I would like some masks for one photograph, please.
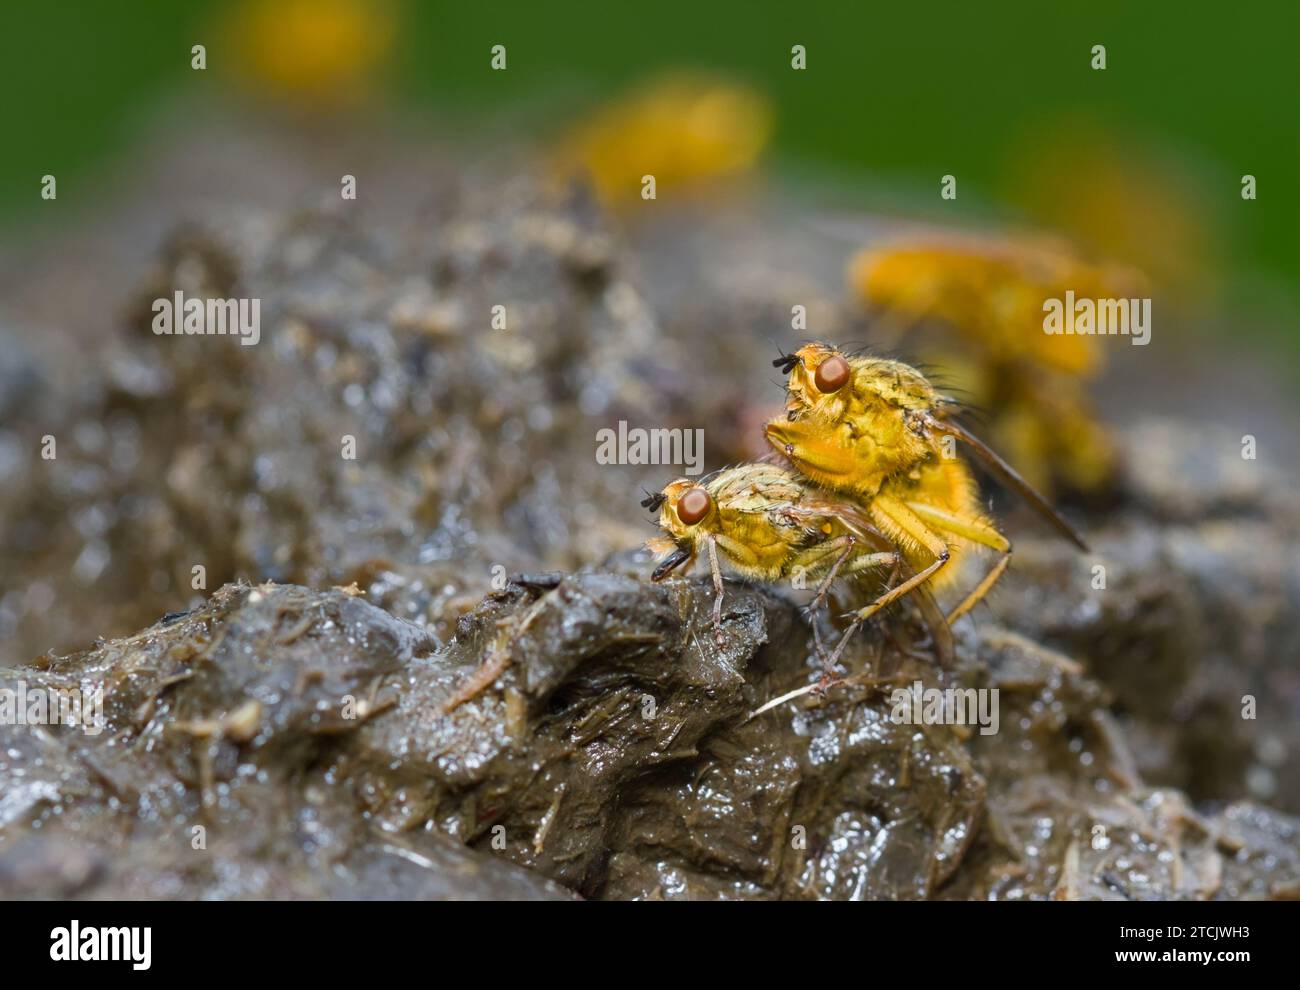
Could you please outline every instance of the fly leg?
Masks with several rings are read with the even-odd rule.
[[[815,652],[822,666],[823,672],[815,693],[823,695],[835,679],[835,670],[829,659],[821,639],[816,612],[826,600],[833,583],[846,560],[852,555],[857,542],[851,534],[837,538],[836,542],[843,541],[843,550],[838,554],[829,571],[816,590],[812,599],[803,610],[812,630]]]
[[[879,495],[872,501],[871,513],[879,518],[883,527],[898,530],[923,547],[935,558],[933,562],[880,596],[873,602],[856,613],[855,618],[859,621],[863,621],[904,596],[927,581],[950,561],[950,550],[943,538],[937,534],[908,506],[887,495]]]
[[[715,593],[715,598],[712,610],[712,621],[715,644],[720,648],[725,647],[725,636],[722,624],[722,610],[724,599],[724,584],[717,551],[716,540],[711,537],[707,540],[709,559]]]
[[[901,557],[894,551],[883,551],[856,556],[847,570],[850,575],[892,564],[894,568],[889,582],[896,579],[902,564]],[[810,605],[810,610],[824,601],[832,582],[849,554],[857,544],[852,535],[844,538],[851,542],[847,550],[840,554]],[[820,642],[818,637],[818,655],[823,667],[823,674],[818,690],[822,693],[838,679],[837,662],[842,651],[837,649],[833,656],[828,657],[820,647]],[[816,635],[816,625],[814,619],[813,627]]]
[[[813,597],[806,607],[806,612],[810,615],[824,604],[829,591],[841,568],[854,551],[857,541],[851,534],[837,538],[837,542],[842,540],[844,545],[843,549],[836,558],[827,574],[818,587]]]
[[[947,620],[950,625],[968,612],[985,597],[1006,570],[1011,560],[1011,546],[1008,540],[990,524],[979,518],[951,513],[923,503],[911,502],[907,506],[928,524],[940,530],[963,538],[998,551],[1001,556],[990,570],[976,586],[948,616]]]
[[[874,614],[921,586],[950,562],[949,545],[906,505],[890,496],[882,494],[873,499],[869,510],[884,530],[899,531],[927,550],[935,558],[932,563],[885,592],[871,603],[853,614],[852,622],[841,638],[830,659],[832,664],[837,663],[849,641],[859,626]]]
[[[997,562],[974,589],[967,596],[947,617],[947,621],[951,624],[968,612],[981,601],[1009,566],[1012,557],[1008,550]]]
[[[833,669],[829,664],[829,659],[822,642],[815,614],[810,619],[814,643],[814,649],[817,657],[823,668],[823,674],[817,688],[818,693],[823,692],[828,687],[833,677]]]

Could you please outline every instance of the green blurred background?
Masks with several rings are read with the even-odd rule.
[[[1295,5],[1235,3],[1212,11],[1175,3],[1004,4],[791,3],[775,0],[717,3],[660,0],[654,3],[389,3],[379,8],[391,22],[393,41],[375,72],[377,93],[396,111],[464,127],[533,132],[543,140],[574,115],[661,69],[682,66],[714,70],[750,82],[773,103],[777,128],[765,169],[776,177],[856,191],[861,208],[936,219],[1001,219],[1063,230],[1093,250],[1156,269],[1194,307],[1261,313],[1259,333],[1300,356],[1294,313],[1300,262],[1299,127]],[[0,158],[0,237],[11,242],[38,220],[40,175],[57,173],[61,206],[93,203],[98,176],[129,151],[159,106],[182,100],[238,100],[220,27],[232,17],[231,4],[199,0],[141,3],[6,2],[0,39],[5,149]],[[489,71],[488,50],[497,42],[509,46],[509,71]],[[937,184],[944,173],[958,177],[959,200],[941,204]],[[208,72],[190,70],[190,45],[207,44]],[[807,46],[807,71],[790,69],[791,45]],[[1258,200],[1241,199],[1241,176],[1257,176]],[[1092,45],[1106,45],[1107,69],[1090,68]]]

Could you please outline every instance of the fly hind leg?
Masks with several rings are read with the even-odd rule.
[[[999,552],[1000,557],[985,576],[947,616],[947,620],[950,625],[968,612],[985,597],[1009,566],[1011,559],[1011,543],[990,524],[979,517],[948,512],[927,504],[913,502],[908,504],[909,508],[929,525],[942,532],[961,537]]]
[[[968,612],[984,598],[1008,567],[1011,560],[1011,554],[1008,549],[997,561],[976,587],[972,590],[960,604],[949,613],[947,620],[950,625]]]
[[[841,638],[830,660],[832,665],[837,663],[851,637],[860,625],[873,615],[925,583],[950,562],[949,545],[906,505],[892,496],[878,495],[871,502],[870,513],[884,532],[897,534],[896,542],[915,545],[925,549],[934,557],[933,562],[890,589],[866,606],[853,614],[852,622]]]

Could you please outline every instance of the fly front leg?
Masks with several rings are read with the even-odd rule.
[[[707,541],[709,559],[715,593],[715,598],[712,611],[712,620],[715,644],[720,648],[725,647],[725,636],[722,623],[722,611],[724,599],[724,587],[715,538],[709,537]]]

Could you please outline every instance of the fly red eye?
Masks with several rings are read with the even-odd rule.
[[[841,355],[834,355],[819,363],[814,378],[815,386],[823,393],[833,393],[839,390],[848,382],[850,375],[850,369],[847,361]]]
[[[698,523],[710,512],[712,505],[712,499],[706,490],[700,487],[690,489],[682,495],[677,504],[676,509],[677,514],[682,523],[689,526]]]

